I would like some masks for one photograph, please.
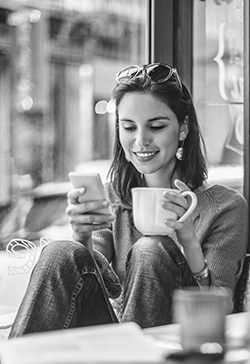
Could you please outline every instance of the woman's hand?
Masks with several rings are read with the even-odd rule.
[[[83,188],[74,189],[68,193],[68,206],[66,212],[69,217],[69,221],[73,230],[73,235],[74,239],[83,243],[89,239],[93,231],[105,228],[110,227],[110,223],[114,220],[114,216],[110,215],[98,214],[98,210],[109,205],[109,203],[107,200],[93,201],[86,201],[84,195],[87,189]]]
[[[179,242],[182,246],[184,251],[185,256],[193,273],[197,273],[204,269],[205,261],[204,263],[204,258],[200,243],[195,231],[193,221],[191,215],[185,219],[185,221],[181,223],[177,221],[171,220],[166,221],[165,223],[176,230],[176,235]],[[175,180],[175,184],[179,191],[173,192],[166,192],[165,195],[168,201],[164,202],[166,208],[176,213],[179,219],[187,210],[189,206],[188,200],[183,196],[182,197],[181,192],[189,190],[189,189],[184,183],[179,180]],[[209,285],[210,281],[209,277],[202,282],[202,285]]]
[[[166,209],[176,213],[177,217],[177,220],[179,220],[189,208],[189,200],[185,197],[181,195],[181,192],[190,190],[186,185],[186,184],[179,180],[175,180],[175,183],[179,190],[169,191],[164,192],[164,197],[167,199],[161,205]],[[194,227],[192,217],[191,219],[192,214],[183,222],[177,222],[179,221],[169,219],[165,221],[166,225],[172,228],[176,231],[176,235],[178,240],[185,250],[185,247],[191,248],[191,244],[197,244],[197,238]]]

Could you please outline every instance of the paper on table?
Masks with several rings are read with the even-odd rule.
[[[145,334],[151,337],[154,341],[154,345],[160,347],[164,348],[167,352],[164,354],[169,354],[178,351],[182,350],[182,348],[180,336],[180,325],[178,324],[172,324],[168,325],[163,325],[161,326],[148,328],[143,330]]]
[[[144,334],[140,327],[134,323],[126,323],[122,324],[113,324],[90,327],[64,330],[28,335],[22,337],[0,342],[0,356],[1,364],[86,364],[95,364],[100,363],[104,364],[133,363],[133,364],[140,363],[146,364],[163,363],[165,350],[154,346],[152,338]]]

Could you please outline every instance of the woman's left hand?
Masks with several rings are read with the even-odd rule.
[[[178,221],[184,214],[189,208],[189,203],[188,199],[184,196],[182,196],[181,192],[188,191],[190,190],[186,184],[179,180],[176,180],[175,183],[179,190],[168,191],[164,192],[164,197],[167,199],[162,203],[162,207],[175,213],[176,213],[178,220],[165,220],[166,225],[172,228],[176,231],[176,235],[179,242],[183,247],[188,246],[189,248],[191,243],[198,240],[196,235],[192,218],[192,214],[186,218],[184,222],[180,222]]]

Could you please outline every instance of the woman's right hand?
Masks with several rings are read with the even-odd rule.
[[[78,241],[83,242],[87,240],[91,236],[92,232],[101,229],[105,228],[110,227],[111,222],[114,220],[114,216],[110,214],[111,215],[98,214],[98,210],[109,205],[109,203],[107,200],[93,201],[86,201],[84,197],[86,190],[85,188],[78,188],[70,191],[67,196],[68,198],[68,206],[66,212],[69,217],[69,221],[71,225],[73,232],[73,238]]]

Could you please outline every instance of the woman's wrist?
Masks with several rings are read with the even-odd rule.
[[[194,277],[199,286],[206,286],[210,285],[210,273],[207,262],[204,257],[200,244],[197,247],[195,243],[195,245],[191,247],[189,247],[189,249],[184,250],[184,254],[186,258]]]
[[[193,274],[196,274],[200,272],[204,269],[205,265],[205,261],[203,253],[199,242],[197,238],[196,238],[194,242],[187,247],[184,247],[184,254],[191,269]]]
[[[209,270],[208,265],[206,260],[204,260],[204,265],[203,269],[196,273],[193,273],[193,275],[196,281],[199,283],[203,282],[206,278],[208,278],[210,273]]]

